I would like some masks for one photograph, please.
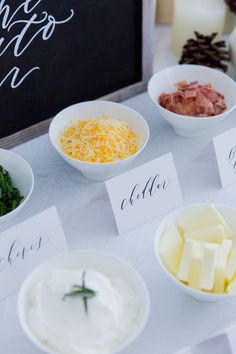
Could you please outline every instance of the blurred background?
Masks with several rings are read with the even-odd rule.
[[[178,62],[185,63],[199,64],[217,68],[226,72],[236,80],[236,0],[156,0],[155,54],[160,54],[154,56],[154,72],[170,65],[178,64]],[[197,38],[195,32],[198,32],[199,36]]]

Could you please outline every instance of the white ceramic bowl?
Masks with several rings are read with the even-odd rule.
[[[162,234],[164,230],[167,225],[178,224],[179,220],[195,213],[204,206],[210,204],[193,204],[178,209],[167,216],[162,222],[157,229],[154,244],[155,253],[158,261],[162,269],[169,279],[179,288],[184,292],[189,294],[198,300],[206,302],[213,302],[221,300],[232,297],[236,298],[236,295],[224,294],[214,294],[196,290],[184,284],[171,274],[164,264],[159,254],[159,246]],[[233,231],[234,235],[233,242],[236,242],[236,208],[234,208],[223,205],[216,204],[215,206],[220,213],[225,219]]]
[[[19,189],[20,193],[24,198],[18,207],[9,213],[0,217],[0,227],[1,227],[11,220],[16,214],[18,214],[28,201],[32,193],[34,185],[34,176],[31,168],[27,162],[21,157],[17,154],[11,151],[3,149],[0,149],[0,165],[2,165],[4,169],[8,171],[12,179],[14,186]]]
[[[125,280],[139,297],[140,301],[140,305],[137,320],[129,337],[112,352],[115,353],[125,348],[129,345],[136,339],[143,329],[146,323],[149,314],[150,306],[149,294],[146,286],[142,278],[129,264],[118,258],[111,255],[99,252],[86,250],[78,250],[52,258],[43,263],[34,270],[25,280],[21,288],[18,299],[18,314],[21,325],[24,331],[31,341],[39,348],[50,354],[59,354],[58,352],[49,348],[46,344],[41,342],[32,332],[27,322],[27,310],[29,306],[29,292],[35,284],[36,284],[47,275],[50,271],[58,269],[79,269],[84,268],[93,269],[101,272],[107,276],[116,276]]]
[[[149,128],[144,118],[139,113],[124,105],[112,102],[99,100],[95,101],[90,101],[76,104],[69,107],[58,113],[52,121],[49,130],[49,136],[54,147],[61,156],[72,166],[81,172],[86,177],[93,180],[105,180],[111,177],[127,166],[132,161],[137,157],[147,144],[149,137]],[[59,137],[62,132],[69,124],[70,120],[82,120],[89,117],[93,118],[105,114],[115,118],[117,118],[127,123],[136,133],[139,139],[139,149],[137,153],[125,159],[108,163],[95,163],[79,161],[66,155],[62,150],[59,143]]]
[[[185,137],[194,137],[202,135],[205,131],[209,130],[227,117],[232,110],[236,107],[236,83],[227,75],[217,70],[202,66],[196,65],[177,65],[165,69],[156,73],[150,80],[148,86],[148,92],[158,111],[167,122],[172,126],[176,133]],[[176,91],[175,83],[184,80],[188,82],[197,81],[201,84],[206,84],[211,83],[214,89],[215,89],[224,95],[227,105],[227,109],[224,113],[211,117],[202,117],[204,118],[186,116],[180,115],[169,111],[159,105],[159,96],[164,92],[168,93]]]

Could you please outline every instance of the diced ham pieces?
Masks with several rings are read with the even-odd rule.
[[[223,95],[220,93],[214,90],[211,84],[204,85],[200,85],[197,81],[192,82],[188,84],[186,81],[181,81],[176,84],[177,91],[172,93],[162,93],[159,98],[159,104],[164,108],[172,112],[182,115],[198,117],[205,117],[214,116],[223,113],[227,108],[227,106]]]

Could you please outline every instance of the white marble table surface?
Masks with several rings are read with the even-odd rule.
[[[165,277],[156,261],[153,250],[153,241],[156,228],[163,217],[157,218],[146,224],[122,236],[118,236],[115,223],[109,201],[103,183],[90,181],[81,176],[78,172],[64,162],[53,149],[47,134],[13,149],[30,163],[35,173],[35,187],[31,201],[12,224],[19,222],[53,205],[57,207],[71,249],[78,249],[87,248],[105,251],[119,256],[132,264],[143,276],[149,288],[151,300],[151,312],[146,328],[137,340],[126,350],[121,354],[169,354],[184,346],[196,343],[236,319],[236,301],[229,300],[224,302],[210,304],[198,302],[180,291]],[[174,155],[182,189],[185,204],[196,202],[209,202],[224,203],[236,207],[236,184],[222,190],[212,144],[212,137],[236,125],[236,112],[232,113],[230,118],[220,126],[200,138],[186,139],[176,135],[171,128],[157,113],[146,92],[124,102],[129,106],[134,108],[145,116],[150,127],[150,141],[144,152],[129,168],[134,167],[171,151]],[[33,346],[24,335],[19,325],[16,312],[17,294],[0,303],[0,354],[39,354],[42,352]],[[168,45],[169,28],[159,27],[155,41],[155,70],[173,64],[178,61],[170,52]]]

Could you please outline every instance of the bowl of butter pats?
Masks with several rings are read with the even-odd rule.
[[[170,280],[178,287],[195,298],[202,301],[211,302],[222,300],[229,297],[236,297],[236,209],[225,205],[201,204],[193,204],[178,209],[167,216],[157,229],[154,246],[157,259],[161,267]]]

